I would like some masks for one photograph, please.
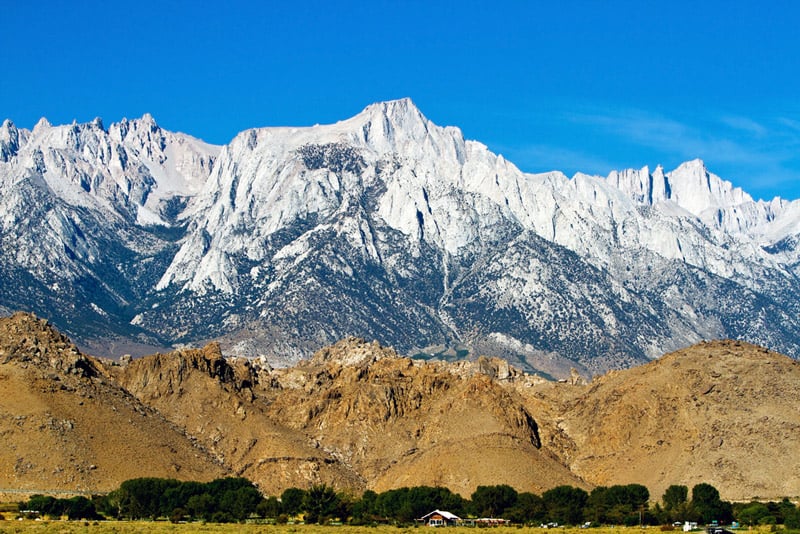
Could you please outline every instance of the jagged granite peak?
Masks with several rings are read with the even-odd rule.
[[[800,203],[781,200],[758,201],[710,172],[699,159],[668,172],[648,167],[611,172],[608,177],[523,172],[479,142],[465,139],[458,128],[438,126],[425,117],[409,98],[370,105],[354,117],[329,125],[248,129],[221,148],[162,129],[150,115],[104,126],[99,122],[54,127],[41,121],[32,132],[20,129],[14,157],[0,163],[2,241],[3,265],[9,297],[0,306],[44,310],[41,301],[71,318],[65,328],[82,340],[110,328],[118,336],[160,346],[218,339],[230,354],[265,358],[275,365],[292,363],[351,334],[393,345],[402,353],[431,357],[505,356],[521,367],[564,377],[572,367],[585,374],[626,366],[710,337],[740,337],[792,355],[800,355],[799,284]],[[92,325],[92,335],[80,335],[82,323]],[[71,311],[67,303],[77,301],[82,312]]]
[[[710,172],[702,160],[696,159],[682,163],[677,169],[665,174],[659,165],[651,175],[647,166],[637,170],[612,171],[607,178],[608,182],[628,195],[635,203],[648,206],[653,206],[660,203],[670,202],[702,220],[706,225],[723,230],[728,233],[742,233],[763,228],[780,214],[787,202],[777,197],[771,201],[754,201],[752,197],[740,188]]]
[[[131,334],[129,306],[147,293],[154,282],[147,281],[174,239],[168,229],[175,226],[177,218],[207,178],[219,149],[190,137],[160,130],[152,120],[123,121],[105,128],[100,120],[54,127],[42,118],[32,131],[20,129],[15,157],[0,163],[0,241],[4,253],[0,259],[6,308],[34,310],[64,317],[59,324],[82,340],[81,332],[120,333]],[[153,345],[153,335],[144,335],[142,341]]]

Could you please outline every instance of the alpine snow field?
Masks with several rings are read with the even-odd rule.
[[[619,171],[606,176],[524,173],[477,141],[465,140],[458,128],[433,125],[408,99],[372,104],[355,117],[328,126],[247,129],[222,148],[159,127],[150,115],[105,126],[102,121],[53,127],[43,118],[30,132],[5,121],[0,128],[0,310],[28,310],[50,319],[84,347],[101,354],[142,354],[160,348],[219,339],[226,355],[263,356],[273,365],[288,365],[350,334],[376,340],[408,355],[451,359],[480,354],[500,356],[525,369],[563,377],[572,367],[587,375],[638,364],[706,338],[738,338],[796,357],[800,356],[799,201],[758,201],[707,170],[701,160],[690,161],[667,173],[662,168]]]

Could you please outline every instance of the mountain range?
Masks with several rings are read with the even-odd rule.
[[[407,99],[372,104],[354,117],[331,125],[249,129],[221,147],[160,128],[150,115],[105,126],[101,120],[53,127],[44,118],[30,131],[5,120],[0,131],[0,311],[29,310],[50,318],[89,352],[119,356],[219,341],[225,354],[263,358],[274,366],[289,365],[350,334],[378,341],[410,356],[450,360],[487,354],[503,357],[523,369],[561,378],[572,368],[587,376],[642,363],[704,339],[737,338],[797,357],[800,353],[799,201],[758,200],[709,171],[699,159],[667,172],[660,167],[611,172],[607,177],[524,172],[477,141],[465,140],[459,128],[434,125]]]

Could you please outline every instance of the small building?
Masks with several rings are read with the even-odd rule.
[[[450,526],[454,526],[462,520],[456,515],[446,511],[442,511],[437,509],[427,514],[418,520],[419,521],[431,527]]]

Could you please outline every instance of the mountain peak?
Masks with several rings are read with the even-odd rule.
[[[400,153],[414,152],[420,158],[423,152],[427,152],[430,157],[439,158],[447,154],[461,160],[464,140],[460,130],[454,127],[439,127],[423,115],[409,97],[401,99],[375,103],[368,106],[359,114],[343,123],[351,127],[355,126],[355,136],[358,142],[365,144],[383,153],[396,151]],[[455,150],[459,154],[452,154]]]
[[[410,98],[402,98],[402,99],[380,102],[372,104],[366,107],[357,117],[365,118],[372,123],[381,122],[386,123],[387,129],[397,129],[412,130],[421,127],[427,132],[429,121],[414,104]]]
[[[710,173],[701,159],[695,159],[681,164],[678,168],[667,174],[671,199],[695,215],[699,215],[709,209],[715,209],[738,205],[748,202],[752,202],[752,198],[740,188],[734,187],[732,183]]]
[[[417,107],[409,97],[405,97],[399,99],[377,102],[371,104],[364,108],[363,113],[381,112],[387,115],[403,115],[412,112],[418,114],[422,114]]]
[[[695,159],[684,162],[679,165],[673,172],[674,173],[688,172],[697,173],[707,173],[708,170],[703,160],[699,158],[695,158]]]
[[[34,127],[33,132],[36,133],[41,130],[43,129],[50,128],[52,127],[51,123],[45,117],[41,117]]]

